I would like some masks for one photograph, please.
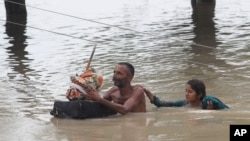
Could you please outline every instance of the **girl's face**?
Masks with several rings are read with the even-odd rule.
[[[195,103],[200,101],[200,96],[198,96],[194,90],[193,90],[189,84],[186,84],[185,89],[185,97],[187,102],[191,103]]]

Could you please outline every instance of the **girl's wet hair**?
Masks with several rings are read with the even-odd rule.
[[[195,91],[197,95],[201,95],[200,101],[201,100],[206,96],[206,88],[204,82],[200,80],[196,79],[192,79],[188,81],[187,84],[189,84],[194,91]]]

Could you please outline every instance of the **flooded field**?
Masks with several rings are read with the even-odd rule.
[[[0,66],[0,140],[24,141],[60,141],[114,141],[118,140],[123,141],[131,140],[144,141],[191,141],[229,141],[229,124],[250,124],[250,45],[250,11],[249,7],[250,1],[246,0],[217,0],[216,4],[200,4],[193,9],[189,0],[180,0],[176,1],[166,0],[108,0],[104,1],[98,0],[89,1],[85,0],[55,0],[51,1],[41,0],[39,1],[26,1],[28,14],[27,20],[22,22],[23,26],[17,25],[11,25],[6,21],[4,2],[0,2]],[[70,82],[69,76],[82,71],[86,64],[95,43],[98,43],[92,64],[104,77],[103,93],[112,86],[112,77],[114,65],[118,62],[125,61],[132,63],[135,67],[135,73],[134,84],[143,84],[160,97],[164,99],[175,99],[184,98],[184,86],[188,79],[198,78],[204,81],[207,88],[207,92],[219,98],[229,106],[230,110],[217,111],[201,110],[186,108],[156,108],[147,100],[147,113],[120,115],[104,118],[79,120],[54,118],[49,113],[53,106],[54,100],[66,100],[65,94]]]

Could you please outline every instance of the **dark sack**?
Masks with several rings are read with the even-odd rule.
[[[96,102],[87,100],[77,100],[75,101],[55,101],[54,104],[52,111],[51,110],[50,114],[56,117],[63,118],[69,118],[80,119],[91,118],[106,117],[111,115],[115,115],[117,112],[108,108],[105,106]]]

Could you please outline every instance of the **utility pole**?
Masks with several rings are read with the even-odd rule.
[[[6,15],[8,19],[9,16],[19,16],[17,15],[25,17],[27,16],[27,12],[25,4],[25,0],[5,0]]]
[[[11,38],[9,40],[10,46],[6,48],[9,54],[9,60],[14,60],[14,62],[10,62],[10,64],[18,64],[13,67],[13,70],[22,74],[25,74],[29,68],[22,62],[27,62],[23,60],[28,60],[26,56],[28,54],[25,50],[25,49],[27,45],[26,41],[27,37],[25,34],[26,33],[27,13],[25,4],[25,0],[4,0],[5,4],[6,12],[6,25],[5,23],[6,31],[6,35]]]
[[[5,4],[6,12],[6,32],[8,36],[12,37],[16,37],[23,34],[26,25],[27,19],[27,12],[25,4],[25,0],[4,0]],[[24,26],[19,26],[19,25],[23,25]]]

